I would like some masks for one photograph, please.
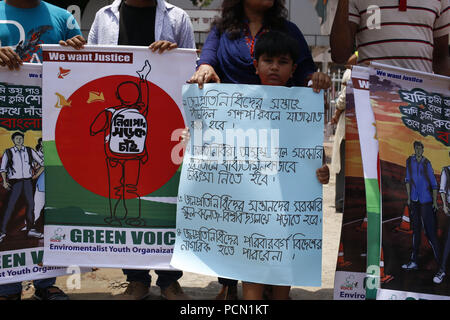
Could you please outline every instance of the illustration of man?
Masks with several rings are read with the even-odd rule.
[[[121,225],[121,220],[125,220],[125,223],[136,226],[143,225],[144,221],[141,217],[140,195],[138,193],[138,186],[141,164],[145,164],[148,159],[146,140],[148,131],[147,120],[149,97],[149,87],[146,80],[151,70],[150,62],[147,60],[142,70],[137,72],[139,76],[139,83],[128,81],[119,84],[116,91],[116,95],[120,102],[120,105],[108,108],[99,113],[91,125],[90,131],[91,137],[103,131],[105,136],[104,144],[108,174],[110,215],[104,222],[113,225]],[[138,209],[138,217],[127,219],[128,211],[126,200],[128,194],[132,194],[134,198],[138,198],[139,202]],[[123,217],[117,217],[118,207],[121,201],[125,213]],[[113,181],[113,173],[119,171],[119,181]],[[117,198],[116,204],[112,205],[112,198]]]
[[[406,162],[406,175],[405,180],[408,199],[407,201],[411,214],[411,220],[413,232],[413,239],[411,259],[407,264],[401,265],[404,270],[418,270],[418,255],[421,242],[421,236],[422,226],[424,227],[426,235],[433,251],[434,256],[439,266],[440,263],[439,254],[440,253],[436,230],[437,195],[438,187],[430,161],[423,156],[424,148],[423,144],[419,140],[413,143],[415,154],[409,157]]]
[[[2,179],[2,184],[5,189],[10,191],[9,199],[0,226],[0,242],[2,242],[6,236],[7,232],[7,226],[19,198],[23,193],[26,203],[26,214],[27,236],[37,238],[43,238],[43,233],[37,232],[34,226],[34,203],[32,179],[33,173],[33,162],[43,167],[43,159],[32,148],[24,146],[24,134],[18,132],[14,132],[11,137],[14,144],[14,147],[5,150],[2,159],[0,167],[0,172]]]
[[[439,192],[442,200],[443,206],[443,210],[445,215],[450,217],[450,212],[449,208],[450,200],[450,164],[442,169],[440,180],[440,187]],[[437,284],[441,284],[446,275],[446,264],[448,257],[450,253],[450,228],[449,228],[442,258],[441,263],[439,270],[434,277],[432,281]],[[450,151],[449,153],[449,159],[450,157]]]

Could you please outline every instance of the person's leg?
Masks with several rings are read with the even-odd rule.
[[[190,297],[184,293],[178,281],[182,276],[184,272],[177,270],[154,270],[158,277],[156,284],[160,287],[161,291],[161,298],[169,300],[190,300]]]
[[[182,271],[174,270],[155,270],[155,272],[158,276],[156,283],[161,289],[161,290],[165,289],[178,280],[182,277],[183,273]]]
[[[412,248],[411,261],[415,262],[417,264],[417,260],[421,242],[422,224],[420,205],[418,202],[411,202],[411,211],[410,209],[411,214],[410,216],[412,225],[413,235],[412,244]]]
[[[148,270],[123,269],[122,270],[126,276],[126,280],[130,283],[128,283],[127,288],[124,292],[122,298],[129,300],[142,300],[146,298],[150,293],[151,277]]]
[[[243,298],[243,300],[262,300],[263,298],[263,291],[265,286],[266,285],[262,284],[247,282],[242,282]]]
[[[425,234],[428,240],[433,252],[433,254],[438,265],[440,265],[440,247],[437,235],[437,230],[436,215],[434,211],[431,203],[421,204],[421,213]]]
[[[272,299],[275,300],[288,300],[290,299],[289,295],[291,286],[273,286],[272,293]]]
[[[446,241],[443,253],[441,260],[440,270],[445,272],[446,268],[446,264],[450,253],[450,227],[449,227]]]
[[[450,251],[450,227],[448,230],[447,237],[444,248],[443,254],[441,258],[441,261],[438,272],[434,275],[433,281],[434,283],[439,284],[443,281],[446,275],[446,265]]]
[[[218,277],[218,282],[223,285],[226,286],[237,286],[238,282],[238,280],[224,278]]]
[[[20,196],[22,191],[23,183],[21,180],[11,181],[13,180],[10,181],[11,185],[11,191],[9,197],[9,198],[0,229],[0,232],[5,234],[7,233],[6,231],[7,225],[10,219],[13,212],[18,199]]]
[[[34,296],[33,297],[38,300],[69,300],[69,298],[62,290],[55,286],[56,276],[51,278],[41,279],[32,281],[35,288]]]
[[[21,282],[16,282],[18,283],[12,283],[0,285],[0,300],[21,300],[22,286]]]
[[[151,281],[151,277],[149,273],[149,270],[144,270],[126,269],[122,269],[123,272],[126,276],[126,280],[129,282],[138,282],[142,283],[148,287],[150,287]]]
[[[218,300],[237,300],[237,286],[238,282],[237,280],[224,278],[218,277],[218,281],[222,286],[221,290],[218,294],[215,299]]]
[[[41,279],[35,280],[33,282],[34,287],[39,289],[43,289],[54,285],[56,281],[56,277],[52,277],[52,278]]]
[[[33,229],[35,228],[34,223],[35,219],[34,218],[34,202],[33,189],[32,180],[30,179],[25,179],[23,182],[23,186],[24,196],[26,203],[27,208],[26,211],[26,218],[27,228],[28,230]]]

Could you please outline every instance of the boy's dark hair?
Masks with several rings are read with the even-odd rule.
[[[415,148],[420,146],[420,147],[424,148],[424,144],[423,146],[422,142],[418,141],[414,141],[413,146]]]
[[[281,55],[288,54],[292,59],[295,63],[299,58],[300,54],[299,43],[291,37],[285,33],[277,31],[270,31],[260,36],[256,42],[255,47],[254,53],[254,57],[257,61],[261,55],[265,54],[270,57],[280,56]]]
[[[11,139],[11,140],[15,140],[13,139],[17,136],[22,136],[20,137],[24,138],[24,134],[23,134],[20,132],[16,132],[12,134]]]

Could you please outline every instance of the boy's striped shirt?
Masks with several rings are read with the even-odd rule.
[[[356,23],[358,27],[356,38],[359,62],[374,61],[382,63],[420,71],[432,72],[432,64],[434,44],[434,38],[438,38],[449,34],[450,26],[450,13],[449,0],[349,0],[349,21]],[[373,25],[374,21],[374,11],[369,7],[375,5],[380,9],[380,26]]]

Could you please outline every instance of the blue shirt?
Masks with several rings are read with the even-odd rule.
[[[408,158],[410,163],[408,167],[408,159],[407,162],[405,182],[410,184],[410,197],[411,201],[417,201],[421,203],[428,203],[433,201],[432,194],[432,190],[437,190],[438,188],[437,182],[430,162],[423,157],[418,163],[415,156],[411,156]]]
[[[226,33],[221,34],[215,26],[211,30],[204,44],[200,58],[197,63],[198,67],[202,64],[209,64],[214,68],[222,83],[251,84],[260,84],[260,80],[256,73],[253,63],[253,59],[247,42],[245,36],[245,32],[242,31],[240,37],[236,39],[230,39]],[[300,48],[300,57],[297,62],[297,68],[293,76],[293,85],[298,86],[306,85],[305,81],[307,76],[315,72],[316,68],[306,41],[301,32],[295,24],[289,21],[285,21],[286,33],[298,41]]]
[[[58,7],[42,1],[37,7],[26,9],[14,7],[5,3],[5,1],[0,1],[0,20],[4,21],[0,23],[0,46],[12,46],[24,62],[42,62],[42,49],[38,46],[41,44],[56,44],[61,40],[66,40],[78,35],[82,35],[80,29],[74,17],[67,11]]]

